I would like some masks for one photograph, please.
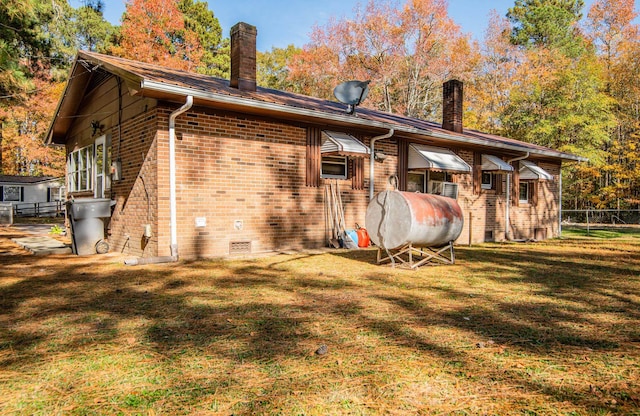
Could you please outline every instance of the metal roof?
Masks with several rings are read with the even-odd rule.
[[[370,149],[352,135],[346,133],[330,131],[323,131],[323,139],[325,139],[321,147],[321,153],[333,153],[345,155],[360,155],[362,156],[370,154]]]
[[[472,169],[464,160],[454,153],[447,149],[415,144],[409,144],[408,169],[424,169],[437,171],[458,172],[469,173]]]
[[[513,167],[503,160],[496,156],[492,155],[482,154],[482,160],[481,169],[484,171],[496,171],[511,172],[513,171]]]
[[[520,180],[553,180],[553,176],[535,164],[527,160],[520,160]]]
[[[545,147],[499,136],[466,129],[460,134],[442,128],[440,124],[415,118],[359,107],[356,115],[347,114],[345,104],[293,93],[259,87],[253,92],[230,87],[228,80],[213,77],[86,51],[80,51],[75,60],[66,89],[56,111],[47,136],[47,143],[64,144],[68,129],[94,72],[106,71],[122,79],[132,95],[141,96],[183,103],[186,96],[193,96],[195,105],[256,115],[264,115],[285,120],[331,125],[336,130],[347,127],[379,134],[394,129],[396,137],[404,137],[419,140],[434,140],[438,142],[446,142],[452,146],[466,145],[515,153],[529,152],[533,156],[574,161],[587,161],[584,158]]]

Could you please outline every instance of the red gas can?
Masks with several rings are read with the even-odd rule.
[[[369,247],[370,245],[370,238],[368,233],[366,229],[361,227],[356,230],[358,235],[358,247],[363,248]]]

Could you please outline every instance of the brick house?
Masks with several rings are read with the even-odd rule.
[[[320,247],[327,245],[323,189],[330,180],[339,183],[348,227],[363,222],[368,202],[375,192],[390,188],[388,177],[397,175],[400,190],[441,193],[456,197],[464,213],[465,225],[457,243],[558,236],[559,228],[560,170],[562,161],[580,161],[579,157],[536,145],[465,129],[462,125],[462,82],[451,80],[443,86],[443,124],[362,108],[349,115],[344,104],[256,86],[256,28],[241,22],[231,29],[231,80],[225,80],[89,52],[79,52],[47,136],[48,143],[66,146],[68,156],[67,191],[73,197],[109,198],[116,201],[106,233],[112,250],[142,257],[177,256],[188,258],[227,256],[236,253]]]

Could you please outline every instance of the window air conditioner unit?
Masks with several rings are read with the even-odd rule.
[[[429,181],[429,193],[448,197],[453,199],[457,199],[458,193],[458,184],[449,182],[435,181]]]

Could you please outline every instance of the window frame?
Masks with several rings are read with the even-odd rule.
[[[348,163],[348,156],[330,155],[321,155],[321,168],[320,177],[323,179],[339,179],[344,180],[348,179],[349,168]],[[344,166],[344,174],[337,175],[329,173],[325,173],[325,164],[329,165],[338,166]]]
[[[487,190],[494,189],[495,174],[489,171],[482,171],[481,176],[481,189]],[[488,182],[485,182],[485,177],[489,179]]]
[[[406,187],[408,192],[412,192],[429,193],[430,183],[434,182],[453,183],[452,173],[448,171],[438,171],[420,170],[415,169],[411,170],[407,170],[407,181]],[[409,175],[424,175],[423,187],[423,191],[413,190],[409,190],[409,182],[410,184]],[[435,174],[439,177],[442,173],[442,178],[435,179],[431,176]]]
[[[89,145],[76,150],[69,153],[67,163],[67,188],[71,194],[71,192],[81,192],[92,191],[94,180],[93,176],[94,162],[94,144]],[[82,186],[83,180],[83,173],[84,175],[84,187]]]
[[[111,189],[111,178],[110,174],[111,154],[111,148],[107,140],[107,136],[103,135],[95,140],[93,154],[94,165],[93,170],[95,177],[93,186],[95,198],[104,198],[107,191]],[[98,150],[98,146],[102,146],[102,159],[99,158]]]
[[[414,192],[427,193],[428,191],[428,176],[427,171],[412,170],[408,170],[407,173],[407,178],[406,182],[407,182],[406,187],[408,192]],[[423,179],[422,182],[422,190],[414,190],[410,189],[410,183],[416,183],[412,181],[410,181],[410,176],[408,175],[421,175]]]
[[[519,187],[518,202],[521,204],[529,204],[531,199],[531,184],[527,181],[520,181],[519,183]],[[525,195],[526,195],[526,199],[522,199],[523,192],[523,188],[526,188]]]
[[[3,185],[2,190],[2,201],[7,202],[22,202],[23,200],[23,188],[25,187],[18,185]],[[17,198],[19,199],[7,199],[7,189],[9,188],[18,190],[17,191]]]

